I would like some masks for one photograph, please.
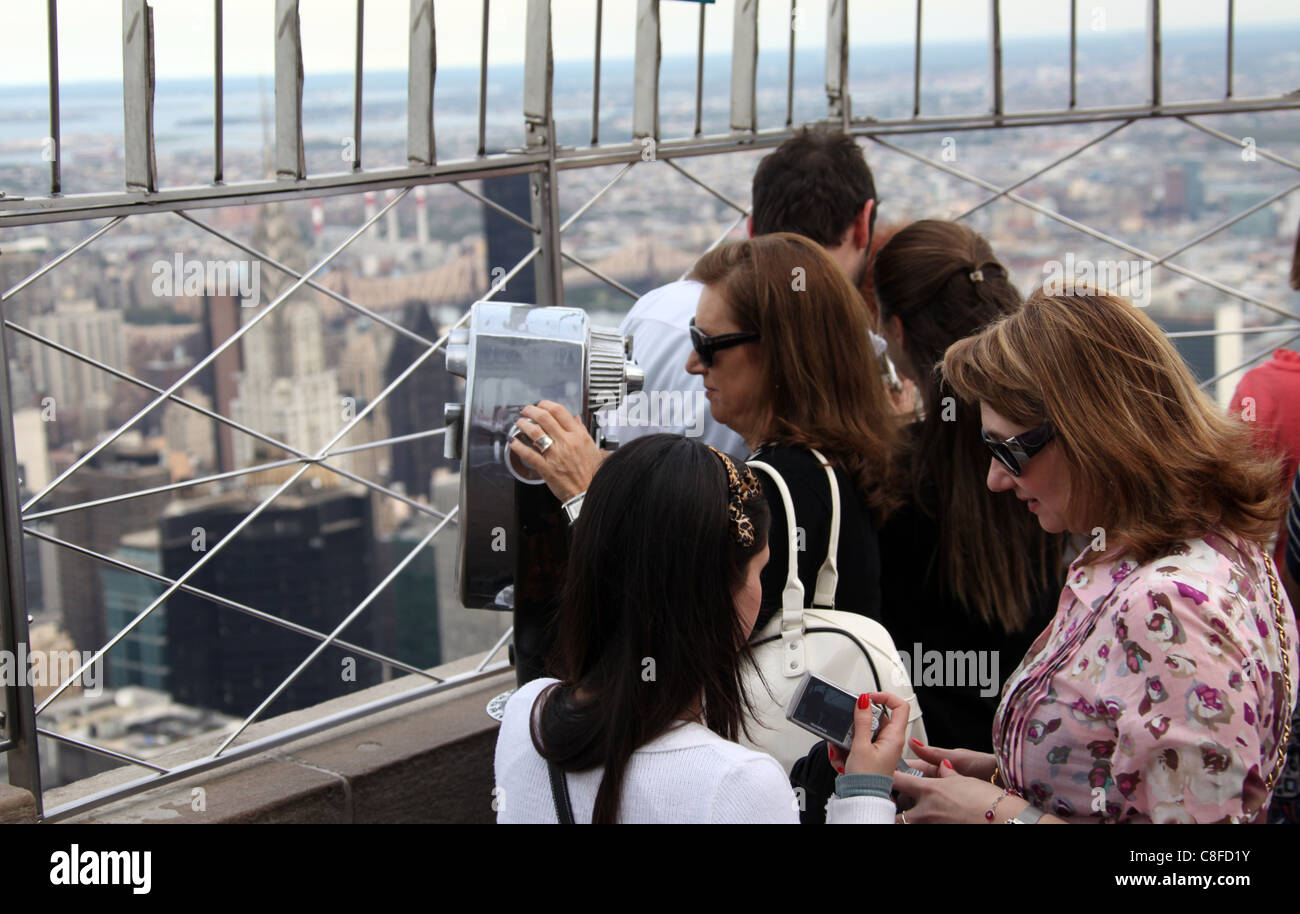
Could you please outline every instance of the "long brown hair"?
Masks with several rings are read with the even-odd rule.
[[[866,306],[841,269],[818,244],[792,233],[776,233],[721,245],[698,260],[690,277],[716,290],[731,308],[736,323],[745,330],[758,330],[767,407],[765,442],[820,449],[831,462],[846,469],[879,523],[896,502],[894,478],[901,439],[900,421],[889,404],[880,375],[880,365],[869,337],[870,319]]]
[[[1254,449],[1249,428],[1228,418],[1199,388],[1178,352],[1149,317],[1126,299],[1081,287],[1067,288],[1059,294],[1034,293],[1019,313],[998,321],[974,337],[955,343],[945,354],[941,370],[960,398],[984,402],[1012,422],[1032,427],[1050,421],[1070,471],[1069,515],[1099,525],[1105,531],[1107,548],[1086,554],[1085,564],[1129,554],[1143,563],[1167,554],[1174,545],[1223,528],[1264,546],[1275,531],[1285,506],[1285,494],[1277,488],[1278,461]]]
[[[897,315],[903,325],[906,351],[916,371],[925,412],[910,458],[912,490],[918,506],[937,520],[944,586],[955,598],[987,624],[997,621],[1008,633],[1022,629],[1032,614],[1034,598],[1057,581],[1061,558],[1061,537],[1048,535],[1010,492],[990,493],[986,485],[988,455],[980,439],[980,418],[977,405],[960,403],[934,370],[949,345],[1020,309],[1022,299],[986,239],[961,223],[925,219],[896,232],[874,259],[873,275],[882,324]]]

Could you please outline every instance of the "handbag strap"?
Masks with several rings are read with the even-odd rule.
[[[806,668],[804,645],[804,589],[798,574],[798,549],[795,511],[788,487],[780,473],[770,465],[762,461],[749,461],[748,466],[764,472],[772,479],[780,494],[787,520],[788,542],[788,566],[786,582],[782,592],[781,637],[783,643],[781,668],[784,676],[792,678],[802,676]],[[832,514],[828,553],[819,571],[814,606],[825,603],[827,608],[832,608],[838,577],[836,562],[840,522],[840,507],[838,485],[832,468],[820,452],[811,451],[826,471],[831,489]]]
[[[553,801],[559,824],[575,824],[571,801],[569,793],[566,775],[555,763],[548,760],[547,764]]]
[[[1285,618],[1282,602],[1279,595],[1279,586],[1272,557],[1265,553],[1263,557],[1269,580],[1271,600],[1283,667],[1284,695],[1289,698],[1292,691],[1292,681],[1289,660],[1290,645],[1284,624]],[[1265,793],[1272,791],[1279,774],[1285,769],[1291,734],[1292,713],[1284,716],[1283,727],[1277,748],[1277,760],[1265,783]]]

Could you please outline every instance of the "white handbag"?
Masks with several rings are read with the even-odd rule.
[[[854,694],[873,691],[893,693],[910,704],[908,736],[926,740],[921,711],[907,671],[886,629],[872,618],[833,609],[838,576],[836,564],[840,523],[840,497],[835,472],[820,452],[811,450],[826,472],[830,484],[832,511],[828,553],[819,573],[811,609],[804,606],[804,589],[798,575],[796,518],[790,493],[780,473],[762,461],[748,461],[748,466],[769,475],[781,494],[790,540],[788,547],[788,574],[782,597],[782,611],[750,638],[758,672],[748,672],[745,686],[756,711],[757,721],[749,720],[750,738],[741,742],[775,757],[787,772],[817,741],[817,736],[786,720],[785,713],[794,690],[806,669]],[[905,757],[916,757],[909,748]]]

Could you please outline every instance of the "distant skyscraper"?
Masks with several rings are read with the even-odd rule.
[[[120,440],[82,466],[38,505],[52,507],[63,506],[156,487],[172,481],[163,454],[152,448]],[[124,535],[152,528],[172,496],[167,491],[125,501],[75,510],[53,517],[59,538],[106,555],[116,552]],[[108,638],[99,561],[62,547],[58,556],[64,626],[80,651],[95,651],[102,647]]]
[[[119,369],[125,369],[128,363],[121,312],[100,310],[92,300],[58,302],[53,313],[35,316],[29,321],[33,331],[81,354]],[[109,406],[110,387],[116,380],[101,369],[57,351],[47,345],[36,343],[32,350],[36,386],[42,394],[54,397],[56,409],[70,409],[84,416],[102,416]],[[83,434],[96,431],[103,426],[98,420],[83,426]]]
[[[163,692],[170,690],[166,619],[167,605],[158,607],[118,643],[106,656],[109,687],[141,686]],[[99,568],[104,597],[107,631],[110,637],[122,630],[164,591],[164,585],[137,573],[102,563]],[[156,573],[161,573],[160,536],[157,527],[123,536],[115,557],[138,568]]]
[[[208,381],[206,391],[212,399],[214,412],[232,418],[231,404],[238,394],[238,378],[241,368],[241,347],[237,344],[228,348],[215,359],[208,371],[201,372],[198,377],[201,382]],[[241,323],[241,306],[237,297],[229,295],[204,295],[204,349],[210,353],[237,331]],[[212,421],[212,431],[215,440],[216,468],[220,472],[229,472],[235,468],[233,437],[236,433],[228,425]]]
[[[429,357],[387,397],[390,436],[396,437],[444,427],[444,404],[459,399],[460,381],[447,372],[444,357],[440,351]],[[455,465],[443,457],[443,439],[438,435],[392,445],[392,479],[403,483],[409,496],[429,496],[431,472],[437,467]],[[413,363],[427,347],[402,335],[394,340],[384,374],[386,384],[390,383]],[[410,302],[404,308],[401,325],[430,340],[436,339],[439,334],[426,302]]]
[[[358,605],[377,581],[369,498],[358,488],[321,488],[301,484],[278,498],[188,580],[195,586],[302,625],[327,633]],[[171,692],[178,702],[240,716],[249,714],[319,643],[315,639],[179,591],[167,600],[167,642],[171,657]],[[178,579],[253,510],[270,489],[261,486],[248,493],[230,493],[175,503],[161,521],[164,575]],[[380,664],[332,646],[307,667],[263,716],[269,716],[308,707],[380,682]],[[372,646],[374,616],[368,609],[341,635],[345,640]]]
[[[275,311],[242,337],[243,369],[238,378],[238,396],[231,404],[231,415],[237,422],[312,454],[332,439],[350,417],[339,391],[336,370],[326,367],[321,317],[312,303],[296,296],[278,306]],[[255,231],[253,244],[282,263],[294,260],[303,247],[295,227],[281,208],[271,205]],[[243,467],[283,456],[277,449],[239,432],[233,436],[236,467]],[[260,279],[263,305],[278,296],[290,283],[280,274],[266,271]],[[245,324],[260,312],[258,308],[241,308]],[[346,454],[332,461],[343,468],[350,468],[350,458]]]
[[[382,597],[382,612],[378,619],[377,642],[382,652],[396,659],[421,668],[436,666],[444,661],[441,650],[439,615],[439,579],[436,556],[437,536],[402,571],[390,584]],[[393,535],[379,539],[380,576],[387,573],[407,556],[437,521],[425,515],[417,515],[405,524]],[[455,542],[449,541],[454,552]]]

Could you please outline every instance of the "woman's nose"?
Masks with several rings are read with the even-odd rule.
[[[685,367],[688,374],[697,375],[701,375],[705,373],[706,367],[696,351],[692,350],[689,355]]]
[[[987,486],[991,492],[1000,492],[1014,487],[1014,478],[1010,473],[996,458],[990,458],[990,465],[987,478]]]

